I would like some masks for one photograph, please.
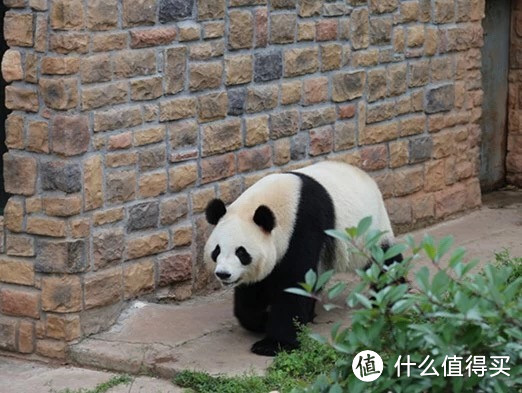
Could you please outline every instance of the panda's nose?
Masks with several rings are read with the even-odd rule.
[[[222,280],[226,280],[226,279],[230,278],[231,274],[226,272],[217,272],[215,273],[218,278]]]

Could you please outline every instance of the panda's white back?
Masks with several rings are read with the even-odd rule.
[[[372,228],[386,231],[385,239],[392,243],[394,237],[393,232],[380,191],[376,183],[368,174],[356,167],[344,163],[332,161],[324,161],[295,171],[311,177],[323,186],[331,196],[334,204],[336,219],[336,229],[343,230],[348,227],[356,226],[360,220],[367,216],[373,216]],[[348,255],[346,246],[337,241],[335,264],[336,270],[345,271],[361,267],[366,264],[366,260]]]

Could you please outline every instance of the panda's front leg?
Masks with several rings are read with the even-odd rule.
[[[265,333],[268,317],[268,303],[263,295],[262,289],[259,284],[253,284],[251,285],[241,285],[235,288],[234,293],[234,314],[243,328],[258,333]]]
[[[266,329],[267,336],[264,339],[254,343],[251,349],[255,354],[266,356],[274,356],[279,352],[283,350],[290,350],[298,347],[296,323],[305,324],[312,321],[314,316],[314,312],[315,300],[308,298],[283,292],[270,307]]]

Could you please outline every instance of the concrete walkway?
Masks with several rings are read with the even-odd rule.
[[[263,374],[271,359],[254,355],[248,349],[258,337],[239,328],[232,314],[231,292],[227,291],[175,305],[165,305],[135,302],[121,315],[119,322],[108,331],[92,337],[72,347],[70,356],[77,366],[138,374],[150,374],[169,379],[178,372],[187,369],[206,371],[213,374],[237,375],[247,372]],[[479,257],[482,265],[494,259],[494,253],[507,247],[513,256],[522,256],[522,191],[504,191],[485,196],[483,208],[467,215],[411,234],[419,241],[426,232],[438,239],[447,235],[454,235],[456,245],[467,247],[469,259]],[[63,386],[73,388],[77,387],[66,383],[81,383],[91,377],[94,384],[110,378],[109,373],[73,368],[67,368],[30,371],[32,367],[44,367],[25,363],[2,366],[0,357],[0,382],[7,374],[17,376],[6,392],[0,387],[0,393],[30,392],[34,390],[16,390],[18,381],[22,384],[34,378],[43,383],[54,383],[53,388],[58,391]],[[311,329],[327,335],[334,320],[343,320],[348,323],[348,317],[344,311],[326,313],[321,311]],[[139,378],[132,389],[142,386],[148,389],[149,384],[167,383],[153,390],[113,390],[118,391],[150,391],[171,392],[179,391],[168,382]],[[358,281],[354,275],[346,274],[335,278],[348,282],[351,288]],[[425,261],[419,261],[419,266],[430,265]],[[42,389],[33,391],[46,392]]]

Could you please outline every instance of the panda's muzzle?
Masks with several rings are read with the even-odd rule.
[[[230,278],[231,274],[227,272],[223,272],[217,271],[219,272],[215,272],[216,275],[220,280],[225,281]]]

